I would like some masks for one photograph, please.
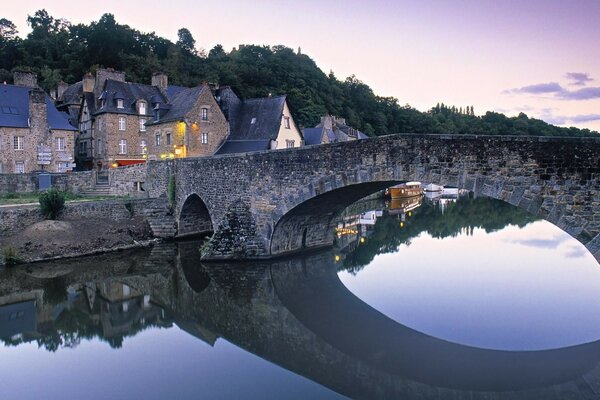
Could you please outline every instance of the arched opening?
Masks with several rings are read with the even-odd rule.
[[[179,217],[177,238],[195,236],[206,235],[213,232],[213,227],[212,220],[206,205],[198,195],[192,194],[187,198],[182,207]]]
[[[271,236],[270,250],[272,257],[296,252],[308,249],[315,249],[332,245],[334,238],[334,223],[338,214],[350,205],[363,198],[398,183],[397,181],[381,181],[364,183],[347,186],[329,191],[305,201],[293,208],[280,218],[275,227]]]

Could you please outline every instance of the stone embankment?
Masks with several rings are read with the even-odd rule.
[[[175,221],[166,198],[152,199],[89,201],[67,203],[57,222],[45,220],[38,205],[28,205],[0,207],[0,264],[4,263],[2,253],[10,249],[22,262],[28,262],[69,257],[73,257],[147,245],[162,237],[173,237],[175,229]]]

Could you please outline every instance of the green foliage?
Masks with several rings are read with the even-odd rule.
[[[326,74],[318,68],[311,58],[284,46],[268,46],[242,45],[227,52],[218,43],[206,54],[202,51],[196,52],[196,41],[187,27],[179,29],[176,44],[153,33],[144,33],[117,22],[113,14],[103,14],[99,20],[88,24],[72,25],[67,21],[50,16],[44,9],[27,18],[32,30],[24,40],[19,38],[14,24],[6,19],[0,19],[0,78],[10,79],[7,72],[17,67],[29,67],[39,75],[39,84],[46,90],[55,89],[59,80],[73,83],[80,80],[84,73],[99,66],[111,67],[125,72],[129,81],[149,83],[152,72],[162,71],[168,74],[170,83],[174,85],[195,86],[205,80],[232,87],[239,96],[246,98],[286,94],[295,120],[301,126],[315,126],[325,113],[344,117],[350,125],[370,135],[382,135],[394,133],[428,133],[498,135],[598,136],[596,132],[585,129],[556,127],[524,115],[510,118],[498,113],[488,112],[482,116],[475,116],[473,106],[459,107],[438,105],[427,112],[420,112],[407,104],[402,107],[397,98],[377,96],[370,87],[353,75],[341,81],[331,72]]]
[[[171,175],[169,178],[168,195],[169,202],[171,206],[175,206],[176,197],[176,184],[175,175]]]
[[[62,211],[64,207],[66,194],[65,193],[55,188],[50,188],[50,189],[40,194],[39,199],[40,206],[42,214],[47,218],[53,220],[57,218]]]
[[[6,266],[13,266],[22,262],[22,260],[17,249],[11,246],[10,246],[3,248],[1,252],[2,253],[2,257]]]

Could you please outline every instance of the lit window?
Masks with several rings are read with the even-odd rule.
[[[127,154],[127,140],[123,139],[122,138],[119,142],[119,154]]]
[[[295,141],[293,140],[286,140],[286,148],[293,148],[295,143]]]
[[[290,117],[286,116],[284,116],[284,126],[286,129],[290,129]]]
[[[146,115],[146,103],[144,102],[140,102],[139,105],[139,114],[142,115]]]
[[[117,108],[121,109],[124,108],[123,103],[123,99],[117,99]]]
[[[208,109],[206,108],[202,108],[201,111],[201,119],[204,121],[208,121]]]
[[[167,133],[166,136],[166,145],[171,145],[171,133]]]
[[[201,143],[204,144],[208,144],[208,133],[202,133],[201,136]]]
[[[55,142],[56,150],[59,151],[64,151],[65,149],[65,138],[63,137],[57,137],[56,139],[55,137]]]
[[[141,154],[147,154],[147,144],[146,140],[141,140],[140,144],[141,148]]]
[[[254,117],[252,117],[251,122],[251,124],[255,124],[256,122],[256,118]]]
[[[19,161],[15,162],[15,173],[25,173],[25,165],[24,161]]]
[[[160,146],[161,144],[161,134],[159,133],[158,132],[155,136],[155,144],[156,146]]]
[[[22,136],[14,136],[13,140],[14,150],[24,150],[24,137]]]
[[[139,121],[139,131],[141,132],[145,132],[146,130],[146,125],[145,127],[146,119],[147,118],[140,118]]]

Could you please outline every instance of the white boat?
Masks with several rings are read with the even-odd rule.
[[[428,184],[424,186],[424,190],[427,192],[441,192],[444,188],[444,186],[431,183]]]

